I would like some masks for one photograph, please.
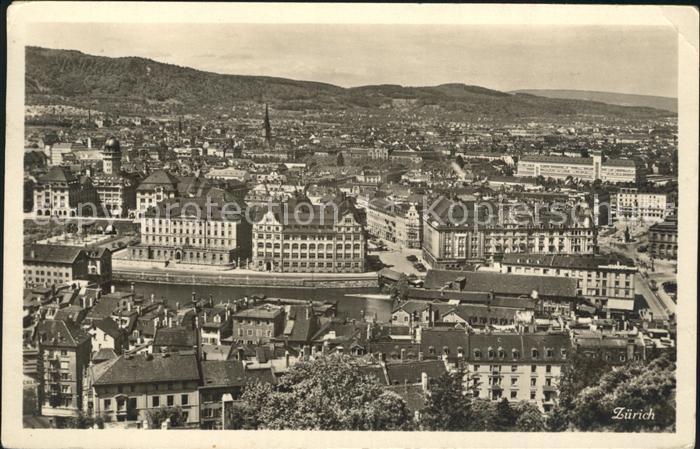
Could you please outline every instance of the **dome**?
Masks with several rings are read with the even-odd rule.
[[[116,138],[112,136],[107,139],[104,145],[105,149],[109,150],[118,151],[120,150],[120,146],[119,142]]]

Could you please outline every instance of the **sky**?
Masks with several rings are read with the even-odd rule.
[[[462,83],[504,91],[523,89],[572,89],[677,97],[677,35],[672,27],[636,26],[464,25],[249,24],[197,24],[45,23],[31,28],[27,36],[28,44],[51,48],[72,49],[91,54],[111,57],[138,56],[172,64],[225,74],[262,75],[325,82],[345,87],[375,84],[396,84],[414,86]]]

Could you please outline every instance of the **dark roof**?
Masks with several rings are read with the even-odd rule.
[[[243,386],[245,383],[245,369],[243,362],[234,360],[218,360],[214,361],[202,361],[201,365],[202,369],[202,381],[204,387],[232,386]]]
[[[386,390],[394,393],[401,397],[406,403],[408,409],[413,412],[422,410],[425,407],[426,397],[425,393],[422,388],[423,385],[409,384],[407,385],[395,385],[387,386]]]
[[[576,297],[577,283],[575,279],[563,277],[547,276],[518,275],[488,272],[462,272],[446,270],[429,270],[424,285],[426,289],[438,289],[452,282],[459,282],[464,284],[463,291],[492,292],[496,294],[521,295],[529,295],[534,289],[542,296]]]
[[[444,362],[441,360],[425,360],[421,361],[401,362],[385,364],[390,385],[398,385],[406,383],[420,383],[421,379],[422,373],[426,373],[429,379],[435,379],[447,372]]]
[[[181,354],[175,354],[143,354],[122,356],[96,381],[94,385],[103,385],[124,384],[178,381],[199,380],[199,372],[195,353]]]
[[[196,334],[194,330],[183,327],[163,327],[156,329],[155,336],[153,342],[153,346],[168,347],[192,348],[196,343]]]
[[[38,323],[36,335],[39,337],[40,344],[44,346],[75,347],[91,339],[90,335],[84,331],[71,321],[49,320],[44,320]]]
[[[357,368],[366,375],[373,377],[382,385],[389,385],[388,380],[385,374],[383,367],[379,365],[361,365]]]
[[[258,307],[247,309],[241,310],[234,314],[234,317],[241,318],[252,318],[269,319],[273,319],[277,317],[283,313],[283,309],[279,307],[274,307],[266,304]]]
[[[421,350],[425,357],[432,356],[438,356],[442,354],[444,348],[448,348],[451,356],[457,356],[459,347],[466,351],[469,344],[469,336],[464,330],[458,329],[445,329],[441,330],[433,329],[422,329],[420,339]],[[431,354],[430,348],[435,351]]]
[[[100,362],[112,359],[117,358],[117,355],[112,348],[102,348],[92,356],[92,362],[95,363],[100,363]]]
[[[77,179],[75,176],[68,168],[60,166],[55,166],[50,168],[47,174],[40,179],[42,183],[70,183],[76,181]]]
[[[122,335],[122,331],[119,327],[116,322],[109,317],[95,323],[95,327],[98,328],[113,338],[118,338]]]
[[[509,362],[546,362],[561,363],[566,359],[562,349],[566,350],[569,346],[569,337],[565,335],[535,334],[474,334],[469,336],[469,351],[466,357],[470,360],[476,360],[474,351],[477,349],[481,350],[480,361]],[[494,350],[494,358],[489,358],[488,349]],[[504,352],[504,358],[500,358],[498,352],[501,348]],[[552,349],[552,357],[547,356],[546,349]],[[537,356],[533,356],[533,349],[537,350]]]
[[[141,191],[146,190],[152,190],[156,187],[162,187],[166,191],[177,191],[177,186],[179,182],[179,179],[165,170],[156,170],[140,183],[137,189]]]
[[[538,266],[557,268],[576,269],[585,269],[592,270],[602,266],[620,265],[622,267],[636,268],[634,262],[629,258],[622,255],[611,254],[607,255],[578,255],[546,254],[511,253],[503,255],[502,264],[513,265]]]
[[[81,256],[85,254],[81,247],[61,245],[32,244],[24,246],[24,263],[30,262],[71,265]]]

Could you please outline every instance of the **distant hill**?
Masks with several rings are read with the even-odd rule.
[[[656,96],[614,93],[610,92],[589,91],[579,90],[560,90],[538,89],[515,90],[513,93],[521,93],[534,95],[549,98],[579,100],[600,102],[613,105],[641,107],[648,107],[677,113],[677,107],[678,103],[676,98]]]
[[[569,115],[608,115],[626,117],[657,117],[673,115],[666,111],[644,107],[624,107],[599,103],[501,92],[481,87],[459,84],[419,87],[408,87],[396,85],[378,85],[357,87],[348,89],[325,83],[261,76],[223,75],[159,62],[139,57],[113,58],[89,55],[77,51],[26,47],[26,83],[27,104],[55,104],[59,102],[86,105],[109,112],[146,114],[150,108],[182,108],[203,111],[218,107],[228,107],[243,102],[267,102],[278,109],[299,110],[373,109],[378,108],[409,108],[418,112],[439,110],[477,117],[520,118]]]

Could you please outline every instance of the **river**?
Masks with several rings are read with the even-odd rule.
[[[133,284],[136,293],[148,298],[152,293],[158,299],[164,299],[173,308],[178,301],[181,305],[190,300],[194,290],[198,298],[206,298],[211,294],[215,303],[228,300],[241,298],[247,295],[266,295],[267,297],[278,298],[304,299],[316,301],[338,301],[338,316],[358,319],[362,317],[363,311],[368,318],[376,315],[378,321],[389,322],[391,314],[392,304],[390,300],[371,298],[365,298],[351,295],[379,293],[377,288],[301,288],[267,287],[263,286],[255,287],[213,286],[164,284],[137,282]],[[116,283],[116,288],[121,291],[128,291],[131,283]]]

